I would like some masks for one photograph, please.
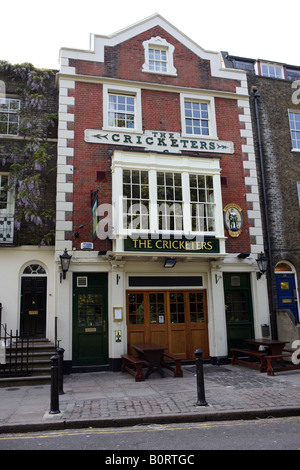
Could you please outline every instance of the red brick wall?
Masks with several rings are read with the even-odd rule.
[[[218,90],[235,92],[238,81],[211,77],[209,62],[199,58],[159,27],[156,27],[113,48],[105,48],[105,64],[83,61],[71,61],[70,65],[75,66],[78,74],[119,78],[143,82]],[[73,215],[74,231],[79,225],[84,224],[84,229],[80,230],[80,237],[74,239],[75,248],[80,248],[80,242],[91,240],[92,223],[90,201],[90,192],[99,189],[99,203],[111,203],[111,183],[109,150],[113,150],[113,146],[84,143],[84,129],[101,129],[103,117],[102,100],[102,85],[85,82],[76,82],[75,97],[75,119],[74,128],[75,132],[74,179],[74,210]],[[223,208],[229,203],[236,203],[243,209],[244,225],[241,237],[232,239],[228,236],[225,249],[229,252],[250,251],[249,226],[247,216],[246,189],[244,183],[243,159],[247,157],[242,154],[241,144],[245,143],[240,136],[240,129],[244,127],[239,121],[239,113],[243,112],[238,108],[236,99],[215,98],[218,139],[233,141],[235,151],[233,155],[221,155],[222,174],[228,177],[228,186],[222,186]],[[142,89],[142,108],[143,130],[157,130],[181,133],[180,100],[180,93]],[[148,74],[141,71],[144,60],[144,49],[141,42],[159,35],[175,46],[174,61],[178,76],[174,77]],[[107,170],[107,181],[99,183],[95,181],[95,170]],[[110,242],[96,240],[93,249],[110,249]]]

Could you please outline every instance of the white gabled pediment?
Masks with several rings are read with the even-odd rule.
[[[202,59],[209,60],[211,64],[211,72],[214,77],[222,77],[230,79],[246,80],[245,73],[238,70],[235,70],[222,68],[221,53],[205,50],[166,20],[160,14],[155,14],[143,20],[108,36],[93,34],[90,37],[90,50],[83,50],[64,48],[60,49],[60,55],[63,73],[64,59],[72,58],[78,60],[92,61],[99,62],[104,62],[104,52],[105,46],[113,47],[138,35],[154,27],[159,26],[166,31],[185,46]]]

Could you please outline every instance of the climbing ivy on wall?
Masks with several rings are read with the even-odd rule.
[[[55,71],[43,69],[38,69],[28,63],[13,65],[7,62],[0,61],[0,75],[21,101],[19,116],[19,130],[17,139],[2,140],[0,144],[0,166],[7,168],[10,174],[10,189],[14,189],[15,201],[15,230],[19,232],[24,226],[32,232],[31,243],[54,244],[54,225],[55,207],[51,207],[46,196],[46,186],[49,175],[56,170],[55,143],[49,139],[49,129],[55,129],[57,124],[56,92],[54,84]]]

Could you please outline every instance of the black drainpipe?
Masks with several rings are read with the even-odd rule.
[[[258,101],[260,97],[260,93],[255,89],[253,95],[254,95],[255,115],[257,128],[258,146],[260,163],[261,175],[261,182],[262,188],[264,209],[265,219],[266,243],[266,248],[268,255],[269,260],[268,279],[268,290],[269,296],[270,314],[271,334],[273,339],[278,339],[277,325],[276,316],[276,312],[274,308],[274,292],[273,288],[275,280],[271,245],[269,223],[268,204],[267,200],[265,176],[262,140],[261,135],[260,120],[259,118]]]

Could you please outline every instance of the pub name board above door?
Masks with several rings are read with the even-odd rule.
[[[200,239],[195,238],[191,240],[184,237],[180,238],[171,237],[167,238],[149,235],[148,238],[137,238],[127,237],[124,241],[124,251],[139,252],[156,252],[197,253],[219,253],[220,251],[219,240],[212,237],[204,237]]]
[[[85,129],[85,141],[91,143],[107,144],[143,148],[150,150],[162,152],[163,151],[167,151],[171,153],[179,153],[183,151],[194,151],[214,153],[219,153],[234,154],[234,149],[233,142],[229,141],[224,141],[195,138],[183,137],[178,133],[155,131],[146,131],[142,134],[108,131]]]

